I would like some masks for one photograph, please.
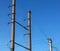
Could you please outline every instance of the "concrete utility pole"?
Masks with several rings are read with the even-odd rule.
[[[27,51],[32,51],[31,42],[31,12],[32,11],[28,10],[28,48],[31,49]]]
[[[14,51],[14,47],[15,35],[15,4],[16,0],[12,0],[12,32],[11,43],[11,51]]]
[[[50,51],[52,51],[52,39],[50,38],[48,39],[50,46]]]

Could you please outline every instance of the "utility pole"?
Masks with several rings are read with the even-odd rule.
[[[50,46],[50,51],[52,51],[52,39],[50,38],[48,39]]]
[[[28,10],[28,48],[31,49],[27,51],[32,51],[31,42],[31,12],[32,11]]]
[[[15,35],[15,4],[16,0],[12,0],[12,32],[11,43],[11,51],[14,51],[14,47]]]

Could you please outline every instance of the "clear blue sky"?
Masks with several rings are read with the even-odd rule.
[[[32,51],[49,51],[49,44],[47,38],[52,38],[53,42],[53,49],[53,51],[56,51],[56,49],[57,48],[54,48],[55,47],[57,47],[58,48],[57,51],[58,51],[60,51],[60,0],[16,0],[16,20],[25,26],[27,26],[27,20],[25,21],[22,20],[27,19],[27,13],[30,8],[31,12],[31,22],[32,26],[31,24],[32,28],[31,27],[32,31]],[[11,24],[9,25],[6,23],[11,22],[11,16],[7,16],[10,12],[11,14],[11,8],[8,9],[8,6],[11,5],[12,5],[11,2],[13,0],[0,0],[0,51],[10,51],[10,45],[9,41],[11,40]],[[16,28],[15,41],[20,44],[25,46],[28,47],[28,38],[27,40],[28,36],[29,35],[24,36],[24,34],[27,34],[27,31],[25,30],[20,26],[16,24]],[[15,51],[28,51],[23,48],[16,45],[15,46]]]

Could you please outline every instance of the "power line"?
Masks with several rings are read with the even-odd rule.
[[[19,23],[20,22],[15,21],[15,22],[26,30],[28,30],[26,27]]]
[[[28,50],[30,50],[30,49],[26,47],[15,42],[15,44],[24,48]]]

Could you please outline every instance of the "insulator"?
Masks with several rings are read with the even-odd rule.
[[[7,23],[10,24],[10,22]]]
[[[8,6],[8,8],[9,8],[13,6]]]
[[[8,14],[9,17],[11,14]]]
[[[23,20],[26,21],[26,19]]]
[[[8,22],[9,25],[11,22]]]
[[[24,19],[25,22],[27,19]]]

